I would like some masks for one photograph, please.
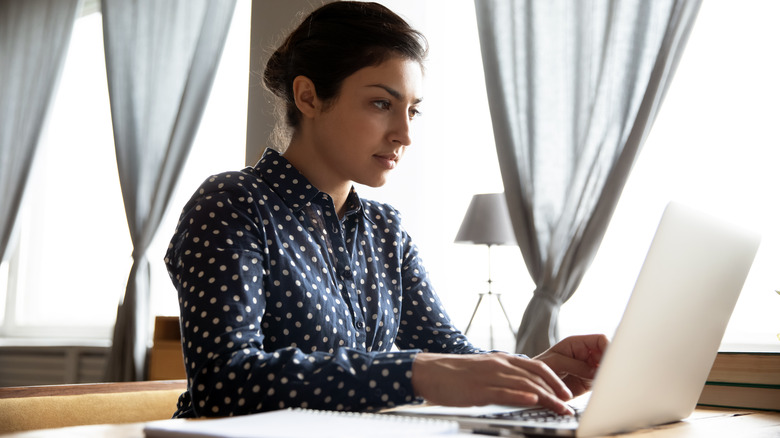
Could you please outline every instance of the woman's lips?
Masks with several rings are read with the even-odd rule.
[[[397,164],[398,157],[394,154],[388,154],[384,155],[375,155],[373,156],[378,162],[381,166],[389,170],[395,168]]]

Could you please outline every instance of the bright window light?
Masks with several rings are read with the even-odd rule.
[[[124,292],[131,265],[132,245],[129,236],[116,166],[104,58],[101,14],[93,13],[76,20],[66,62],[44,135],[34,163],[19,222],[19,246],[12,249],[18,262],[17,275],[3,275],[0,309],[8,308],[0,329],[0,335],[8,337],[81,338],[110,339],[119,300]],[[174,207],[164,221],[148,255],[152,266],[152,314],[178,314],[176,293],[165,271],[163,256],[181,208],[200,182],[209,174],[243,166],[246,123],[250,0],[239,0],[210,98],[173,202]]]
[[[679,66],[655,124],[627,184],[599,253],[576,294],[563,308],[560,319],[565,333],[598,332],[612,333],[618,322],[665,204],[670,200],[680,201],[761,233],[762,243],[727,330],[722,350],[780,350],[778,318],[780,311],[780,297],[774,291],[780,288],[780,230],[777,225],[780,215],[778,165],[780,161],[780,140],[776,131],[780,110],[777,103],[780,98],[780,59],[774,55],[780,32],[773,18],[780,14],[780,4],[771,0],[753,0],[736,3],[725,0],[708,0],[703,3]],[[730,32],[723,32],[723,23],[728,23]]]
[[[725,337],[727,349],[777,349],[780,277],[780,234],[778,230],[780,142],[774,128],[780,118],[780,65],[775,53],[780,30],[771,19],[780,15],[780,4],[772,0],[709,0],[704,2],[678,69],[655,124],[630,177],[598,255],[574,297],[560,310],[562,335],[592,332],[614,332],[665,204],[673,198],[760,231],[764,240]],[[12,304],[0,326],[0,336],[96,336],[107,339],[129,271],[131,250],[114,158],[99,13],[78,20],[45,140],[36,161],[26,199],[15,273],[1,274],[14,285],[0,305]],[[414,122],[414,143],[387,185],[377,190],[359,186],[360,195],[392,204],[402,212],[405,226],[419,246],[434,285],[457,326],[465,329],[479,293],[487,290],[487,248],[453,242],[472,194],[502,191],[484,82],[473,0],[449,0],[444,21],[439,1],[386,0],[381,2],[406,18],[429,38],[431,50],[426,72],[422,117]],[[248,72],[250,0],[239,1],[206,112],[170,208],[148,253],[152,268],[152,315],[178,315],[177,297],[162,261],[181,209],[202,181],[212,174],[244,166]],[[518,247],[499,247],[493,249],[493,290],[501,294],[516,329],[533,289]],[[503,316],[497,315],[496,347],[512,351],[511,333],[500,326]],[[479,345],[486,345],[487,334],[475,329],[469,336]]]

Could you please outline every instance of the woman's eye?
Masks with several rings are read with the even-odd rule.
[[[389,110],[390,108],[390,102],[385,100],[381,100],[379,101],[374,101],[373,103],[378,109],[385,110]]]
[[[409,111],[409,118],[412,119],[413,119],[422,115],[422,114],[418,109],[414,108],[410,108]]]

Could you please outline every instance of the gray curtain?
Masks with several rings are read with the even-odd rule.
[[[120,182],[133,248],[133,263],[122,302],[119,306],[107,371],[107,380],[116,381],[142,380],[146,373],[146,357],[150,327],[149,300],[149,261],[146,253],[168,205],[178,177],[188,155],[209,95],[235,7],[235,0],[184,0],[156,1],[102,0],[105,55],[115,144]]]
[[[536,287],[519,326],[516,351],[535,356],[557,341],[559,307],[573,295],[596,253],[633,164],[655,118],[679,60],[700,5],[700,0],[525,0],[476,0],[476,11],[491,115],[502,177],[515,233],[527,268]]]
[[[69,44],[72,31],[80,6],[80,0],[0,0],[0,261],[5,257],[9,244],[24,190],[43,126],[58,82]]]

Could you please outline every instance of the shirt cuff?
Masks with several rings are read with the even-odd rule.
[[[398,352],[391,352],[378,354],[373,358],[369,371],[369,404],[373,410],[420,402],[421,398],[415,396],[412,384],[412,365],[416,356],[421,350],[406,350]]]

